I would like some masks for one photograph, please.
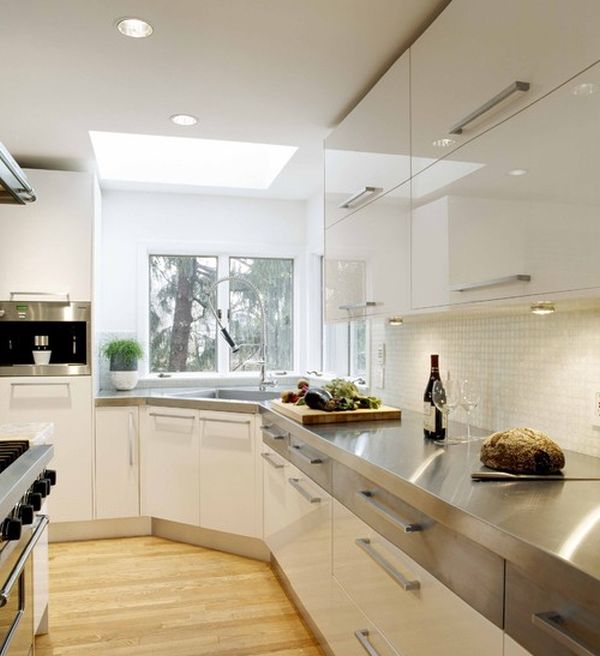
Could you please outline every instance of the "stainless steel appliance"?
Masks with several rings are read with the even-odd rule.
[[[48,521],[47,515],[38,514],[56,479],[56,473],[44,469],[52,457],[53,447],[44,445],[32,446],[26,441],[12,440],[0,442],[0,515],[3,519],[0,524],[0,656],[28,656],[33,653],[34,631],[34,602],[33,555],[35,547],[45,534]]]
[[[87,302],[71,302],[66,295],[65,300],[51,301],[0,301],[0,376],[44,376],[89,375],[91,371],[91,304]],[[50,352],[49,364],[35,364],[34,353],[42,348]]]
[[[17,163],[4,146],[0,142],[0,203],[5,204],[23,204],[35,201],[36,196],[24,173]]]

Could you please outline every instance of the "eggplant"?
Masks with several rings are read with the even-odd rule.
[[[318,388],[309,388],[304,397],[305,402],[308,407],[312,409],[325,411],[329,410],[331,406],[328,407],[329,402],[334,398],[332,396],[326,389],[316,387]]]

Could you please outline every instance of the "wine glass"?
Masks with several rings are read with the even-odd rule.
[[[448,422],[448,415],[459,405],[461,397],[460,385],[448,375],[448,379],[435,381],[432,390],[432,400],[437,409],[443,414],[443,424],[449,433]],[[441,444],[447,444],[462,443],[463,440],[450,439],[447,435],[445,440],[437,440],[436,443]]]
[[[471,411],[477,407],[480,401],[480,387],[476,381],[472,379],[463,379],[461,386],[461,399],[460,404],[465,409],[467,416],[467,441],[471,441],[471,430],[470,432],[471,424]]]

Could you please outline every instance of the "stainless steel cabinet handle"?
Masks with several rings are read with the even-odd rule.
[[[312,457],[305,454],[302,450],[302,445],[293,444],[288,447],[289,451],[298,455],[305,460],[310,464],[322,464],[323,460],[318,457]]]
[[[571,652],[577,656],[599,656],[598,652],[593,650],[581,641],[569,635],[562,625],[564,621],[562,617],[557,613],[552,611],[532,615],[532,621],[533,625],[540,629],[559,643],[568,648]]]
[[[289,478],[288,481],[305,499],[311,503],[321,503],[321,497],[314,497],[310,492],[303,488],[300,484],[300,479],[296,478]]]
[[[130,467],[134,467],[134,422],[133,413],[129,411],[128,416],[128,434],[129,456],[129,463]]]
[[[368,629],[362,629],[354,632],[355,636],[365,651],[369,656],[381,656],[371,643],[369,639],[370,633]]]
[[[417,580],[410,580],[405,577],[397,570],[382,556],[372,548],[370,539],[366,538],[359,538],[355,540],[355,544],[360,548],[395,581],[406,591],[418,589],[420,588],[420,582]]]
[[[226,419],[204,418],[205,423],[206,422],[225,423],[241,425],[247,425],[251,423],[251,419],[240,420]]]
[[[70,382],[56,382],[50,381],[48,382],[12,382],[11,385],[13,387],[28,387],[49,386],[64,386],[68,388],[70,387]]]
[[[463,128],[509,97],[514,93],[518,91],[525,92],[529,90],[530,86],[529,82],[515,81],[503,90],[450,128],[449,134],[462,134]]]
[[[159,413],[149,412],[149,416],[157,418],[177,419],[192,420],[192,422],[195,418],[195,416],[181,415],[173,414]]]
[[[384,188],[372,186],[366,186],[360,190],[344,201],[338,206],[341,209],[346,209],[350,208],[358,201],[365,196],[368,196],[362,201],[365,202],[373,195],[376,195],[382,192]]]
[[[513,275],[507,276],[495,279],[491,279],[473,283],[461,284],[450,288],[450,291],[458,292],[462,292],[506,284],[521,282],[530,282],[532,278],[530,274],[515,274]]]
[[[270,425],[269,427],[263,426],[261,426],[261,432],[268,437],[275,440],[281,440],[285,438],[285,435],[275,433],[270,430],[269,431]]]
[[[284,468],[284,464],[272,460],[272,454],[271,454],[267,452],[261,452],[261,457],[266,461],[273,467],[277,469],[282,469]]]
[[[421,531],[422,527],[421,525],[409,522],[400,517],[381,504],[374,496],[373,493],[367,490],[357,492],[358,497],[367,504],[380,515],[400,528],[406,533],[411,533]]]
[[[37,525],[30,538],[18,559],[4,584],[0,590],[0,607],[4,607],[8,603],[10,596],[12,590],[22,572],[31,553],[37,543],[41,537],[49,521],[47,515],[40,515]]]
[[[10,300],[13,300],[15,296],[30,296],[53,297],[64,297],[61,299],[59,299],[55,302],[61,302],[70,303],[70,294],[67,292],[58,292],[54,293],[48,292],[22,291],[10,291]]]
[[[366,309],[377,306],[382,304],[375,301],[367,301],[362,303],[344,304],[339,306],[339,309],[348,311],[348,312],[361,309]]]

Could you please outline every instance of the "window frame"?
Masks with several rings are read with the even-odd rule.
[[[182,256],[217,257],[217,279],[229,276],[229,258],[236,257],[262,259],[285,259],[292,260],[292,337],[293,343],[292,356],[293,368],[286,373],[296,376],[301,369],[302,348],[299,340],[301,333],[300,319],[302,315],[301,300],[301,282],[306,276],[306,265],[300,252],[255,244],[202,242],[187,244],[179,242],[167,243],[162,242],[141,244],[138,249],[137,266],[137,334],[146,354],[140,363],[140,375],[142,379],[160,379],[160,372],[150,372],[149,344],[150,280],[150,256]],[[178,380],[191,379],[213,379],[217,378],[250,379],[257,377],[257,371],[229,371],[229,347],[220,336],[217,340],[217,371],[162,372],[172,379]],[[229,306],[229,284],[220,284],[217,289],[217,306],[226,310]]]

